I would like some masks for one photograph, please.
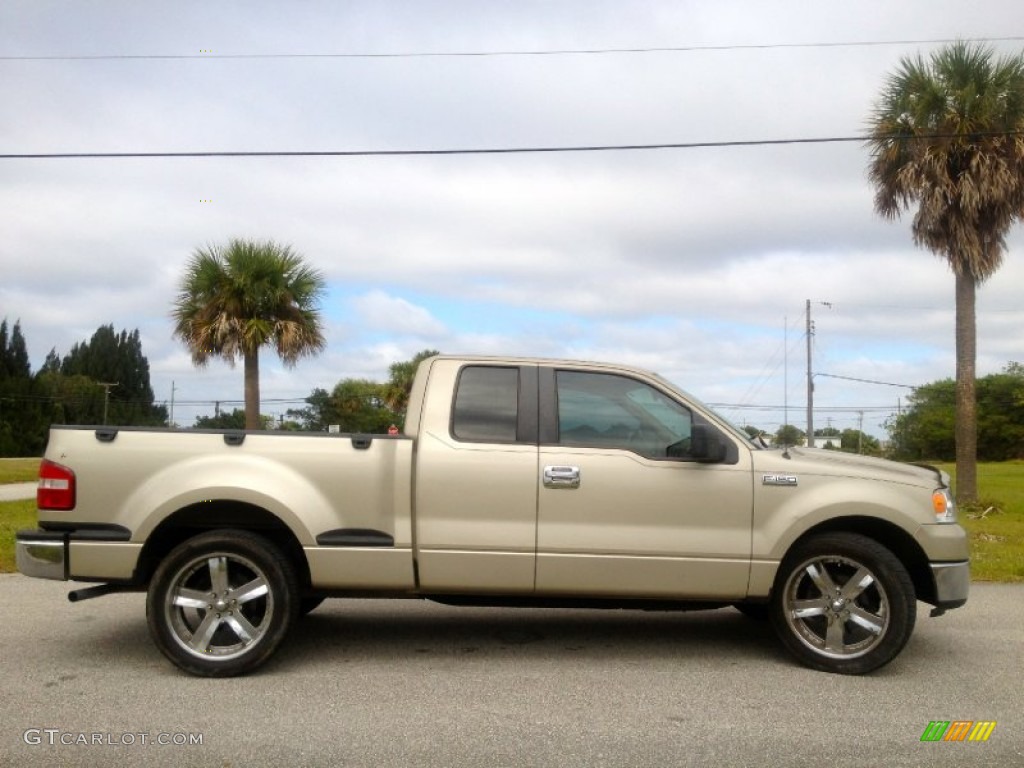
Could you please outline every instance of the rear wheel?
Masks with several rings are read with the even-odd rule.
[[[892,552],[874,540],[858,534],[841,532],[815,535],[797,545],[783,561],[776,578],[771,605],[772,622],[784,645],[801,663],[818,670],[847,674],[860,674],[879,668],[895,658],[910,638],[916,619],[916,597],[912,582],[905,568]]]
[[[281,643],[298,615],[299,605],[298,581],[292,563],[266,538],[247,531],[214,531],[194,537],[181,544],[166,557],[154,574],[147,597],[147,614],[151,634],[160,651],[181,669],[193,674],[212,677],[233,676],[249,672],[264,664]]]

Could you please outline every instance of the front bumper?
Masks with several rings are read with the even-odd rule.
[[[970,580],[969,561],[938,563],[931,563],[930,565],[935,586],[935,607],[942,609],[950,609],[959,607],[965,604],[968,596]]]

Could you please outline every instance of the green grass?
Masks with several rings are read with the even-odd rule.
[[[981,581],[1024,582],[1024,460],[995,463],[978,463],[979,503],[959,511],[960,522],[970,535],[972,580]],[[950,473],[955,489],[955,467],[951,464],[939,464],[941,468]]]
[[[15,553],[15,532],[24,529],[32,529],[37,527],[37,512],[35,499],[7,502],[0,502],[0,573],[16,572]]]
[[[38,473],[40,462],[40,458],[1,458],[0,463],[0,484],[7,484],[34,481],[38,478]]]

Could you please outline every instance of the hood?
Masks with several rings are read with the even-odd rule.
[[[910,464],[830,450],[801,447],[791,447],[784,451],[776,450],[754,452],[754,468],[756,472],[767,472],[791,475],[817,475],[861,478],[900,483],[933,489],[942,486],[948,486],[948,476],[931,466]]]

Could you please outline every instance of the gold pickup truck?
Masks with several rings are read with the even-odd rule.
[[[770,618],[782,642],[801,663],[821,670],[856,675],[878,668],[897,656],[913,632],[919,599],[933,606],[932,616],[965,604],[969,583],[968,550],[945,475],[933,469],[821,450],[769,449],[657,375],[618,365],[529,359],[437,356],[420,364],[402,435],[348,435],[54,426],[41,467],[38,492],[39,530],[17,532],[17,567],[27,576],[100,583],[70,592],[73,601],[115,591],[146,590],[149,628],[156,645],[179,668],[198,675],[225,676],[250,672],[272,656],[297,619],[327,597],[423,598],[460,604],[706,609],[733,605],[754,618]]]

